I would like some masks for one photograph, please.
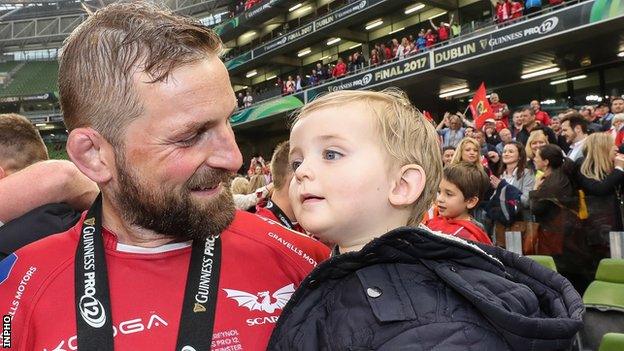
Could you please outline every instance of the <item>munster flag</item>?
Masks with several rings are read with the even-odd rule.
[[[488,100],[486,96],[486,88],[483,81],[479,88],[476,92],[469,106],[476,126],[477,131],[481,129],[486,119],[490,118],[494,118],[494,114]]]

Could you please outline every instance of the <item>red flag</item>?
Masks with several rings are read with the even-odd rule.
[[[481,130],[484,123],[486,119],[490,118],[494,118],[494,114],[488,100],[486,96],[486,88],[483,81],[479,88],[476,92],[472,100],[469,105],[475,124],[477,130]]]

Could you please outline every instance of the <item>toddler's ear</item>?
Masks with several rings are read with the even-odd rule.
[[[416,202],[422,193],[426,182],[426,176],[422,167],[415,164],[411,164],[401,167],[390,189],[389,200],[392,205],[397,206],[408,206]]]

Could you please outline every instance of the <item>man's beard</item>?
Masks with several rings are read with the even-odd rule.
[[[235,208],[230,189],[231,176],[227,171],[217,170],[201,171],[195,174],[181,187],[181,192],[156,186],[152,189],[134,173],[126,163],[123,154],[115,157],[118,167],[118,185],[114,195],[115,200],[125,221],[129,223],[160,234],[180,240],[204,240],[208,237],[219,235],[222,231],[228,227],[234,218]],[[221,191],[209,200],[201,203],[191,195],[191,189],[212,188],[221,184]]]

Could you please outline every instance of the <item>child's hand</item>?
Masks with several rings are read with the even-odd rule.
[[[500,159],[500,158],[499,154],[495,151],[489,151],[487,154],[488,159],[492,161],[494,163],[498,163]]]

